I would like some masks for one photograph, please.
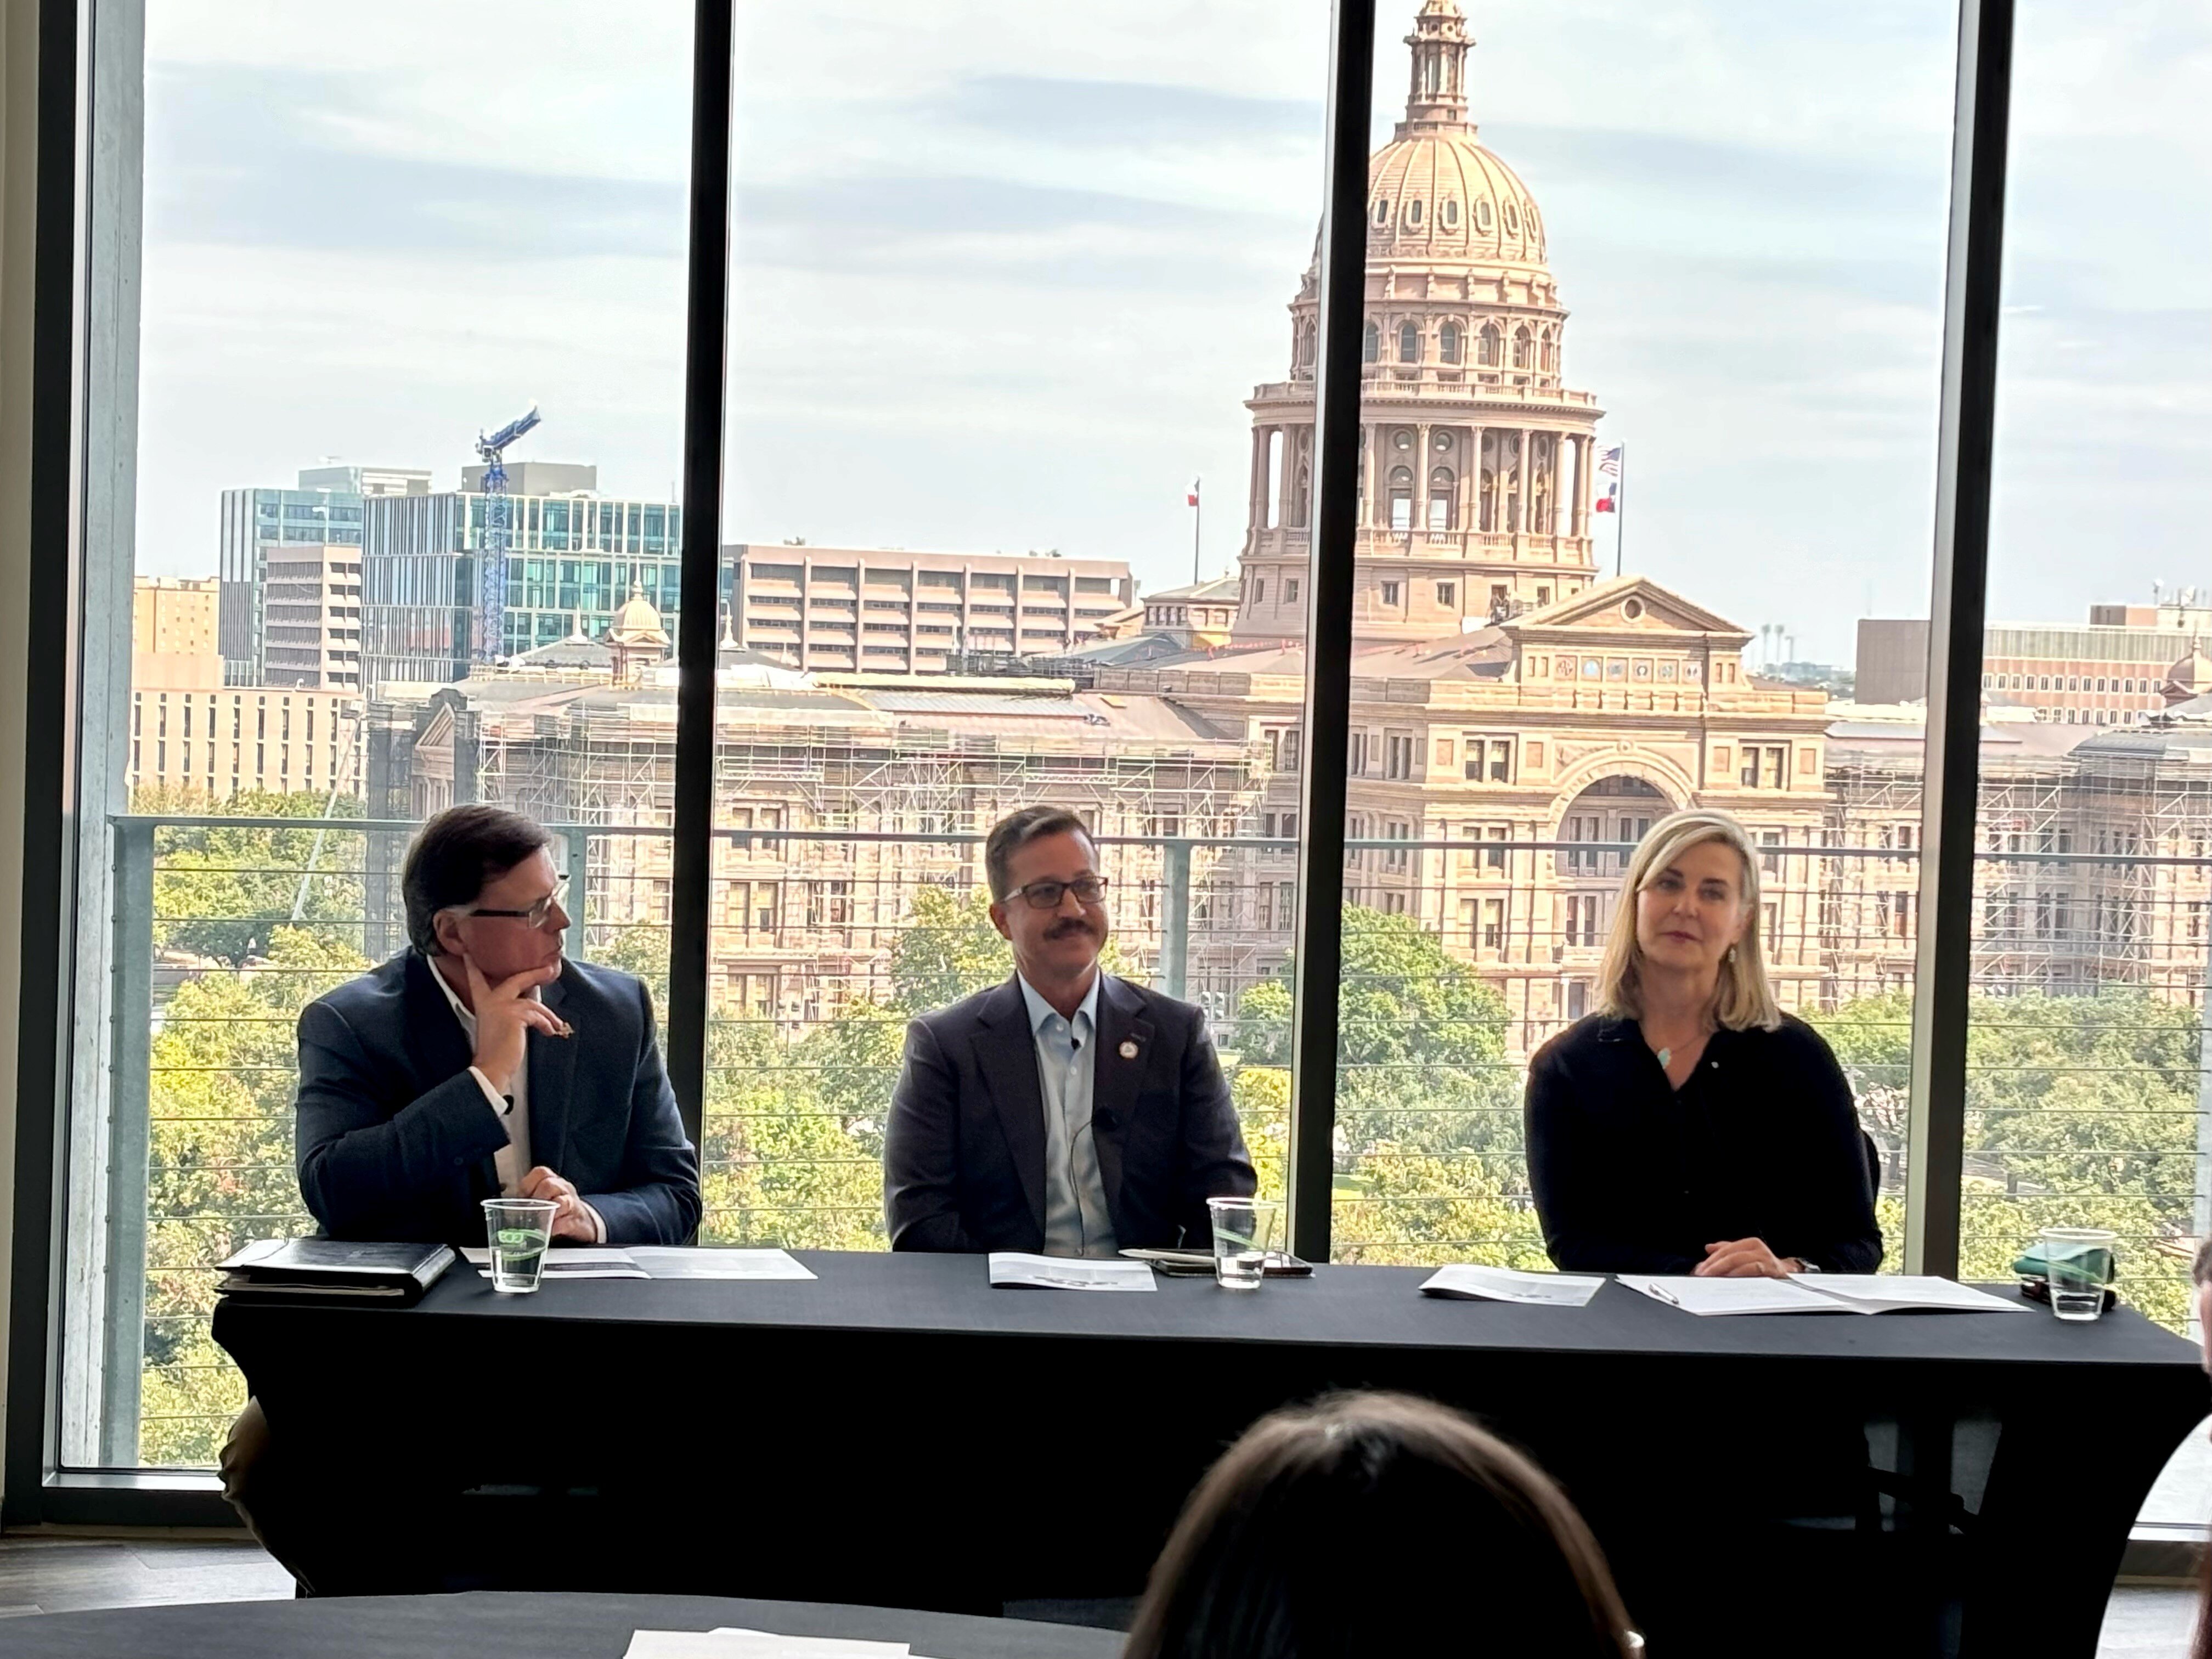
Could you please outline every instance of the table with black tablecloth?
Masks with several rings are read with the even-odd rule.
[[[560,1280],[532,1297],[503,1297],[461,1268],[412,1309],[222,1304],[214,1334],[240,1363],[276,1436],[315,1445],[377,1482],[527,1507],[545,1547],[501,1564],[495,1582],[774,1595],[989,1612],[1008,1599],[1134,1595],[1189,1488],[1226,1443],[1267,1409],[1340,1387],[1403,1389],[1472,1410],[1553,1469],[1592,1520],[1645,1622],[1720,1650],[1722,1631],[1783,1616],[1827,1629],[1841,1613],[1876,1618],[1887,1653],[2089,1655],[2131,1522],[2165,1461],[2207,1408],[2195,1347],[2124,1308],[2095,1324],[2061,1324],[2046,1312],[1695,1317],[1609,1283],[1582,1310],[1424,1297],[1425,1269],[1334,1266],[1240,1295],[1200,1279],[1161,1278],[1152,1295],[990,1289],[982,1258],[799,1252],[814,1281]]]
[[[905,1643],[928,1659],[1115,1659],[1121,1640],[1113,1633],[1066,1626],[873,1607],[690,1596],[480,1592],[465,1594],[167,1606],[15,1618],[0,1628],[0,1650],[15,1659],[621,1659],[636,1629],[704,1631],[727,1626],[795,1635]]]

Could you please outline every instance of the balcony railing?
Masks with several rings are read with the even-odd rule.
[[[78,1333],[77,1461],[196,1466],[210,1462],[243,1384],[207,1334],[216,1263],[247,1237],[308,1231],[293,1165],[294,1024],[304,1003],[404,945],[396,869],[413,823],[362,820],[128,816],[116,818],[102,1100],[79,1113],[70,1259],[99,1323]],[[2203,1065],[2209,859],[2004,851],[1980,855],[1965,1225],[1966,1276],[1998,1279],[2041,1224],[2087,1221],[2124,1233],[2124,1290],[2158,1318],[2184,1322],[2188,1241],[2208,1232]],[[1360,837],[1347,842],[1334,1237],[1342,1260],[1543,1261],[1522,1160],[1519,1096],[1528,1054],[1590,1006],[1626,843]],[[1004,979],[1009,961],[988,921],[975,832],[757,828],[717,831],[703,1154],[707,1243],[881,1249],[880,1140],[908,1017]],[[1206,1008],[1264,1188],[1279,1196],[1288,1144],[1289,953],[1299,861],[1291,840],[1162,834],[1102,837],[1116,971]],[[1759,933],[1782,1001],[1826,1032],[1885,1158],[1881,1211],[1893,1248],[1901,1223],[1918,865],[1915,848],[1790,845],[1764,848]],[[649,824],[555,827],[576,905],[571,951],[665,984],[670,830]]]

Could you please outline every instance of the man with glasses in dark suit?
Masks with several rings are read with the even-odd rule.
[[[410,947],[306,1006],[298,1024],[297,1170],[305,1205],[331,1237],[369,1241],[484,1244],[483,1199],[504,1195],[552,1200],[555,1237],[582,1244],[683,1244],[702,1213],[699,1168],[662,1063],[647,988],[627,974],[565,960],[562,937],[570,922],[547,831],[526,817],[491,805],[451,808],[427,820],[410,847],[401,878]],[[401,1511],[374,1475],[350,1464],[342,1425],[289,1427],[274,1440],[258,1401],[249,1399],[221,1454],[224,1493],[256,1536],[308,1591],[320,1595],[443,1587],[448,1556],[424,1541],[448,1511]]]
[[[1251,1194],[1257,1183],[1201,1011],[1103,972],[1098,959],[1109,933],[1106,880],[1083,820],[1065,809],[1033,805],[995,824],[985,845],[993,923],[1011,945],[1016,972],[1006,983],[912,1022],[885,1138],[885,1205],[893,1249],[957,1252],[1012,1250],[1068,1256],[1109,1256],[1127,1247],[1212,1249],[1207,1198]]]

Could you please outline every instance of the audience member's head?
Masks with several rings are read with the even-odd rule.
[[[1600,1548],[1576,1510],[1541,1469],[1464,1417],[1433,1403],[1394,1395],[1356,1394],[1278,1412],[1256,1423],[1200,1483],[1153,1571],[1123,1659],[1327,1659],[1447,1653],[1552,1659],[1618,1659],[1640,1651]]]
[[[571,920],[560,904],[561,876],[550,854],[550,836],[531,818],[494,805],[469,805],[449,808],[428,818],[408,847],[401,881],[410,941],[424,956],[468,956],[493,980],[560,959],[562,933]]]
[[[1106,882],[1097,868],[1097,850],[1081,818],[1067,809],[1036,805],[1011,813],[994,825],[986,840],[985,860],[993,923],[1012,945],[1018,968],[1031,985],[1041,988],[1079,982],[1090,972],[1106,941],[1109,926],[1105,901]]]

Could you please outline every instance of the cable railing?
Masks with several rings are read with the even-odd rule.
[[[132,816],[117,817],[100,1135],[78,1143],[106,1179],[75,1183],[71,1261],[107,1295],[76,1351],[98,1353],[96,1455],[107,1463],[205,1466],[243,1397],[241,1379],[207,1335],[217,1262],[250,1237],[309,1231],[293,1168],[294,1022],[304,1004],[404,945],[396,868],[415,824],[394,821]],[[2189,1245],[2208,1231],[2204,1021],[2206,859],[1995,851],[1978,856],[1963,1230],[1965,1277],[2001,1279],[2040,1225],[2086,1222],[2122,1233],[2123,1292],[2156,1318],[2182,1325]],[[1346,842],[1333,1237],[1340,1261],[1545,1264],[1522,1152],[1520,1097],[1528,1056],[1592,1007],[1627,842],[1361,836]],[[880,1149],[908,1018],[1004,980],[1010,961],[990,921],[975,831],[748,827],[716,831],[702,1131],[705,1243],[884,1249]],[[1205,1007],[1265,1194],[1283,1194],[1290,1120],[1289,1054],[1299,847],[1291,838],[1170,833],[1101,836],[1115,972]],[[1894,1262],[1903,1223],[1917,850],[1792,844],[1763,848],[1760,936],[1781,1000],[1834,1046],[1883,1158],[1879,1207]],[[669,830],[663,825],[552,826],[575,900],[573,954],[638,973],[665,1004]]]

